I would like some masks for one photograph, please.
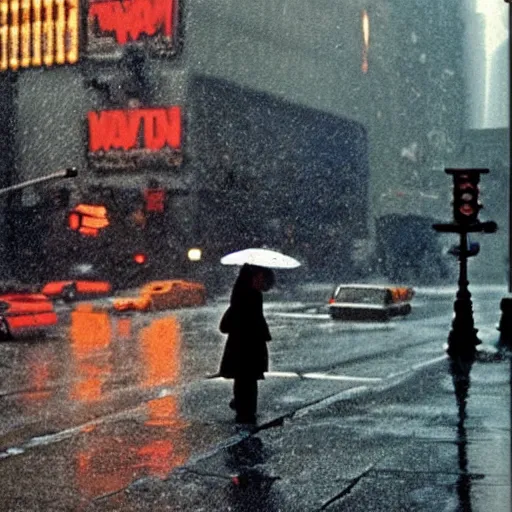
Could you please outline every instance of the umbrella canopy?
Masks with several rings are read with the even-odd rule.
[[[249,264],[269,268],[276,268],[287,269],[296,268],[300,266],[300,262],[293,258],[273,250],[258,248],[251,248],[231,253],[222,257],[220,261],[224,265],[240,265]]]

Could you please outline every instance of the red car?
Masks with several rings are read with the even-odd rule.
[[[40,293],[22,292],[13,292],[0,294],[0,341],[6,341],[28,333],[40,333],[57,324],[57,316],[51,301],[46,295]]]
[[[44,295],[53,299],[62,299],[67,302],[87,298],[103,297],[109,295],[112,290],[110,283],[106,281],[78,280],[63,280],[61,281],[53,281],[46,284],[41,290]]]

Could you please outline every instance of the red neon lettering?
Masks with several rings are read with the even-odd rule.
[[[166,110],[158,109],[148,110],[144,112],[144,144],[147,149],[156,150],[162,149],[166,145],[179,150],[181,143],[181,119],[179,107],[172,107]]]
[[[153,150],[158,150],[164,147],[166,143],[166,120],[165,111],[159,110],[148,110],[144,112],[144,144],[146,148]]]
[[[93,152],[101,150],[107,150],[110,145],[110,135],[111,131],[110,112],[106,111],[101,112],[89,112],[88,115],[89,141],[89,150]]]
[[[101,150],[107,151],[111,149],[122,149],[127,150],[136,147],[137,143],[137,138],[140,122],[140,115],[139,111],[124,111],[121,110],[117,111],[89,112],[88,116],[89,126],[89,150],[93,152]]]
[[[107,1],[92,3],[89,9],[89,19],[93,24],[96,19],[100,32],[114,32],[118,44],[125,44],[129,41],[137,41],[143,33],[153,37],[160,30],[166,37],[172,37],[174,26],[173,12],[174,0],[107,0]]]
[[[177,149],[181,149],[181,108],[176,106],[174,107],[170,107],[167,111],[167,144],[172,148]]]
[[[110,147],[113,149],[121,149],[126,150],[134,148],[137,146],[137,136],[140,124],[140,111],[136,110],[125,111],[119,110],[121,111],[112,111],[111,114],[113,118],[113,132]]]
[[[181,107],[174,106],[167,109],[148,109],[116,110],[88,113],[89,133],[89,151],[94,152],[102,150],[107,151],[114,149],[130,150],[137,147],[142,121],[144,133],[143,144],[146,149],[156,151],[168,146],[174,149],[181,149]]]

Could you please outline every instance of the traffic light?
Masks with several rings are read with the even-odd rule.
[[[480,178],[481,169],[461,169],[453,173],[453,213],[455,222],[460,225],[465,226],[473,225],[479,223],[478,216],[479,212],[482,207],[479,201],[479,189],[478,185]]]
[[[495,221],[491,221],[482,222],[477,218],[482,205],[479,201],[479,189],[478,185],[480,178],[480,174],[485,174],[489,173],[489,169],[485,168],[446,168],[445,172],[453,176],[453,213],[454,221],[450,223],[437,223],[432,226],[437,232],[454,233],[468,233],[472,232],[495,233],[498,227]]]

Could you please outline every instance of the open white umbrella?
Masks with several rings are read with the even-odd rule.
[[[295,259],[279,252],[267,249],[257,248],[251,248],[231,253],[221,258],[221,264],[226,265],[240,265],[249,264],[263,267],[272,268],[290,269],[299,267],[301,263]]]

